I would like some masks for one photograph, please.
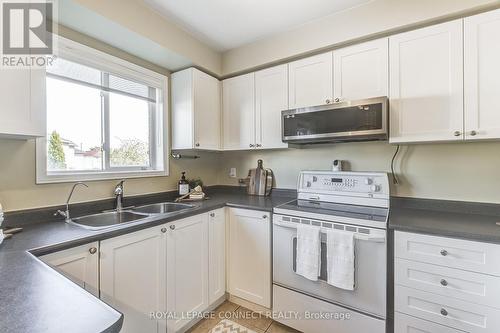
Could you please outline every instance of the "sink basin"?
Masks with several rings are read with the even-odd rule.
[[[134,208],[133,211],[139,213],[155,215],[172,213],[188,209],[195,207],[194,205],[179,203],[158,203],[156,204],[151,204]]]
[[[136,213],[131,211],[124,211],[118,212],[115,211],[111,212],[106,212],[92,215],[84,216],[72,219],[70,223],[88,229],[96,230],[103,229],[111,227],[118,225],[132,222],[140,220],[148,217],[147,215],[143,214]]]

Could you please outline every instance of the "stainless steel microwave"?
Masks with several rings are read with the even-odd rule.
[[[282,141],[290,143],[303,144],[329,142],[338,142],[384,140],[388,139],[388,97],[377,97],[368,99],[330,104],[319,106],[294,109],[290,110],[282,111]]]

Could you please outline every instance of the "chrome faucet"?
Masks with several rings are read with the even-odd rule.
[[[66,202],[66,210],[64,211],[58,210],[54,213],[54,217],[55,216],[59,215],[65,218],[65,222],[71,222],[71,220],[69,208],[69,204],[72,197],[74,191],[77,186],[84,186],[88,188],[88,185],[82,182],[78,182],[74,184],[71,190]]]
[[[116,211],[118,212],[122,211],[123,207],[123,201],[124,187],[123,189],[124,180],[121,180],[116,186],[114,192],[115,197],[116,195]]]

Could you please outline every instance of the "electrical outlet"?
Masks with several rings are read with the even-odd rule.
[[[232,167],[234,168],[230,168],[229,177],[234,178],[238,177],[236,175],[236,168]]]

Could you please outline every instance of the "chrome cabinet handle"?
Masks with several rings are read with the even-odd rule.
[[[260,144],[256,144],[256,147],[262,147],[262,145]]]
[[[198,147],[200,146],[200,143],[196,143],[195,146]]]
[[[210,217],[215,217],[215,213],[210,213]]]
[[[472,136],[475,136],[479,133],[477,131],[473,130],[470,132],[471,137]]]
[[[175,225],[170,225],[170,229],[173,230],[175,230]]]
[[[161,231],[162,233],[166,233],[167,231],[167,229],[166,228],[162,228]]]
[[[440,284],[443,286],[447,286],[448,284],[448,283],[445,279],[441,279]]]
[[[457,136],[461,136],[462,133],[459,131],[455,131],[454,134],[454,136],[459,137]]]
[[[267,215],[263,215],[262,217],[263,219],[267,219]]]
[[[446,316],[448,315],[448,311],[446,309],[442,308],[440,311],[441,315]]]
[[[341,98],[335,98],[334,101],[335,103],[339,103],[341,100]]]
[[[447,250],[443,249],[440,251],[440,254],[443,256],[447,256],[448,254]]]
[[[330,99],[326,99],[325,103],[326,101],[326,104],[330,104],[331,102],[331,100]]]
[[[255,145],[253,144],[249,144],[250,149],[251,148],[255,147]]]
[[[92,247],[89,249],[89,253],[91,254],[95,254],[97,252],[97,248],[96,247]]]

